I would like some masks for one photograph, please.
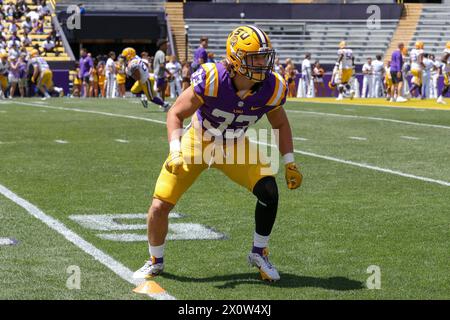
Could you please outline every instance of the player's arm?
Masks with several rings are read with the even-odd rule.
[[[425,64],[423,62],[423,54],[420,54],[418,58],[418,63],[423,67],[421,68],[425,68]]]
[[[268,113],[267,112],[267,117],[278,138],[278,147],[281,154],[283,158],[285,165],[285,174],[287,185],[289,189],[295,189],[301,186],[303,177],[297,167],[294,160],[293,145],[292,133],[288,118],[285,111],[283,107],[278,107],[278,108]]]
[[[441,62],[444,64],[446,64],[448,59],[450,55],[450,53],[447,53],[443,55],[441,59]]]
[[[182,92],[168,112],[167,117],[167,128],[170,151],[169,159],[166,163],[166,169],[173,174],[178,174],[178,173],[184,162],[182,154],[181,143],[181,139],[183,132],[183,121],[193,115],[195,112],[203,103],[194,92],[194,88],[190,87]]]
[[[34,83],[36,82],[39,71],[39,69],[37,65],[33,65],[33,74],[31,78],[32,82]]]

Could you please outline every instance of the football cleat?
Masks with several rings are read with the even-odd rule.
[[[154,263],[155,259],[154,257],[151,257],[151,260],[145,262],[144,266],[142,267],[138,270],[134,272],[133,277],[135,279],[150,279],[159,275],[163,272],[164,267],[164,263]]]
[[[349,97],[351,101],[353,99],[355,95],[355,91],[354,90],[350,90],[350,94]]]
[[[343,100],[343,95],[341,94],[339,94],[338,98],[335,99],[339,101],[342,100]]]
[[[404,102],[408,101],[408,100],[401,96],[398,96],[396,100],[396,102]]]
[[[264,248],[263,253],[263,255],[256,253],[251,252],[248,256],[248,263],[252,266],[254,266],[258,268],[262,278],[262,280],[273,281],[278,281],[280,278],[279,274],[275,267],[269,262],[268,256],[268,252],[267,248]]]
[[[164,105],[162,107],[164,112],[168,112],[168,110],[169,110],[171,106],[170,103],[166,102],[164,102]]]
[[[141,102],[144,108],[148,108],[148,101],[146,96],[145,95],[141,95]]]
[[[436,102],[440,104],[446,104],[446,103],[443,98],[442,96],[439,96]]]

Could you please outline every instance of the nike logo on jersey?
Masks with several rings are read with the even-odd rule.
[[[254,111],[259,109],[263,107],[251,107],[251,111]]]

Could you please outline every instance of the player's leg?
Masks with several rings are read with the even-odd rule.
[[[165,241],[168,231],[168,217],[171,210],[181,197],[189,188],[201,173],[208,166],[204,163],[198,163],[193,160],[197,149],[202,155],[202,137],[196,134],[194,129],[192,128],[183,135],[181,145],[185,164],[177,175],[173,174],[166,169],[166,164],[169,159],[169,157],[163,165],[160,174],[156,183],[153,196],[153,200],[148,212],[147,225],[148,229],[148,243],[150,256],[150,260],[145,263],[143,267],[138,270],[134,273],[133,277],[138,278],[150,278],[162,273],[164,266],[164,255]]]
[[[162,99],[156,96],[153,91],[153,84],[150,78],[143,83],[141,83],[141,86],[144,93],[148,100],[158,105],[163,108],[165,112],[169,109],[170,105]]]
[[[446,103],[443,98],[447,93],[449,91],[450,85],[450,72],[445,72],[444,75],[444,87],[443,87],[439,96],[437,100],[438,103],[442,104],[446,104]]]
[[[249,143],[248,139],[244,139],[233,146],[232,157],[236,160],[231,163],[225,158],[224,164],[215,164],[212,166],[218,169],[238,184],[246,188],[255,195],[257,199],[255,211],[255,228],[252,249],[248,257],[248,262],[259,269],[261,276],[264,280],[275,281],[280,279],[279,273],[273,265],[268,261],[268,246],[270,235],[276,219],[278,204],[278,190],[275,178],[269,162],[258,151],[257,145]],[[240,150],[245,150],[245,164],[236,163],[240,157],[238,152],[243,152]],[[229,158],[230,153],[226,151]],[[245,145],[240,145],[240,143],[245,143]]]
[[[6,76],[0,75],[0,99],[6,98],[5,97],[5,95],[8,83],[8,80]]]

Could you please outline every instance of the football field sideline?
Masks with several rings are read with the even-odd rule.
[[[55,218],[48,215],[40,209],[4,186],[0,183],[0,194],[18,205],[27,211],[31,215],[45,224],[51,229],[57,232],[66,238],[70,242],[112,271],[124,280],[136,286],[140,285],[144,281],[133,279],[133,272],[128,268],[81,237]],[[157,300],[173,300],[176,298],[165,292],[155,294],[149,293],[148,296]]]
[[[376,166],[364,163],[355,162],[326,155],[323,155],[311,152],[295,149],[294,152],[303,155],[340,163],[353,166],[385,173],[404,177],[445,186],[450,186],[450,182],[438,179],[434,179],[427,177],[415,175],[409,173]],[[154,119],[128,115],[91,110],[87,110],[75,108],[69,108],[45,105],[44,104],[21,102],[13,102],[16,104],[41,108],[45,108],[64,111],[69,111],[87,113],[137,120],[151,122],[166,125],[165,121],[158,120]],[[435,128],[450,129],[448,126],[437,125],[391,119],[383,118],[333,114],[304,111],[290,110],[286,111],[302,112],[325,115],[350,117],[353,118],[365,118],[373,120],[410,124]],[[260,142],[256,142],[261,145],[269,145]],[[275,146],[271,145],[269,146],[273,147]]]

